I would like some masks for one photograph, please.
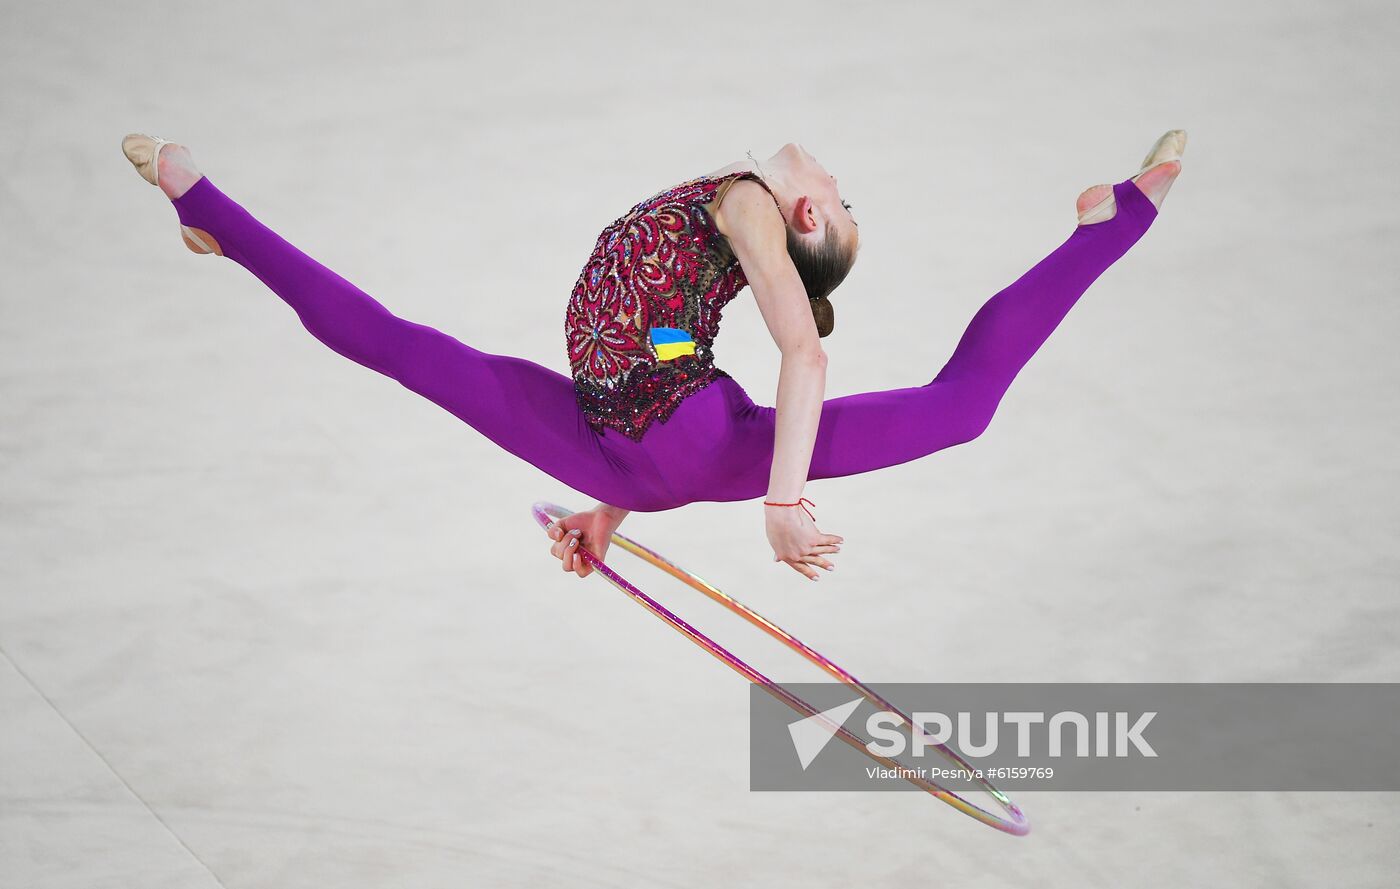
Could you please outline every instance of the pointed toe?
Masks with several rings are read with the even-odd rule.
[[[1167,191],[1182,168],[1181,159],[1187,143],[1187,132],[1182,129],[1173,129],[1166,132],[1156,140],[1144,159],[1139,170],[1129,180],[1138,186],[1138,191],[1147,196],[1155,208],[1160,208]],[[1111,193],[1097,204],[1079,214],[1080,225],[1091,224],[1115,217],[1115,198]]]
[[[122,144],[123,153],[137,171],[148,183],[159,187],[158,155],[161,147],[171,143],[167,140],[140,133],[131,133],[124,137]]]
[[[1166,132],[1156,141],[1145,157],[1140,168],[1144,170],[1169,160],[1180,159],[1186,147],[1187,138],[1186,131],[1182,129],[1174,129]]]

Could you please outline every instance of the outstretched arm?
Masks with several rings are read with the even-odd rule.
[[[827,358],[821,345],[803,282],[787,252],[785,223],[767,191],[753,182],[737,182],[722,209],[722,221],[765,321],[782,355],[776,403],[774,449],[766,502],[790,504],[799,503],[810,469],[824,398]],[[803,507],[765,505],[765,525],[777,559],[813,580],[819,576],[812,566],[830,567],[821,554],[834,552],[837,536],[821,533]]]

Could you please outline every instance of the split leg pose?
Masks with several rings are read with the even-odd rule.
[[[777,422],[777,409],[756,405],[734,380],[725,375],[687,397],[667,421],[654,424],[640,442],[611,431],[599,435],[580,410],[572,378],[525,359],[482,351],[438,330],[396,316],[367,294],[284,239],[199,173],[186,147],[135,133],[122,142],[125,155],[173,204],[188,249],[224,256],[248,270],[295,311],[305,328],[329,348],[438,404],[506,450],[566,484],[599,500],[598,507],[553,524],[551,550],[565,569],[585,575],[592,570],[576,553],[581,545],[602,557],[612,532],[628,511],[659,511],[694,502],[747,500],[763,496],[769,487]],[[919,386],[833,398],[822,402],[807,479],[842,477],[900,464],[975,438],[986,428],[1012,381],[1087,289],[1147,232],[1179,171],[1185,133],[1174,129],[1157,141],[1138,174],[1117,184],[1093,186],[1078,197],[1079,223],[1063,243],[978,309],[949,360],[931,381]],[[813,580],[841,545],[839,536],[820,534],[811,523],[803,551],[781,559]]]

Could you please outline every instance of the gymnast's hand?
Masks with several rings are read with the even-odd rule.
[[[821,532],[810,517],[802,508],[765,505],[765,520],[768,539],[775,553],[775,561],[782,561],[815,582],[819,576],[812,566],[816,565],[830,571],[836,567],[821,554],[839,552],[843,537]]]
[[[575,572],[581,578],[593,573],[594,567],[579,552],[580,548],[586,548],[600,560],[604,560],[613,533],[625,516],[600,508],[577,512],[550,523],[546,530],[554,542],[550,549],[551,554],[560,559],[562,570]]]

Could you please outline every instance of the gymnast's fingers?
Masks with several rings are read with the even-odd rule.
[[[582,578],[590,575],[595,569],[595,565],[586,558],[585,558],[581,552],[576,557],[578,569],[578,576]],[[591,545],[590,553],[595,556],[599,556],[598,549],[598,545],[595,540]],[[581,541],[579,545],[580,549],[584,547],[585,543]]]
[[[551,521],[545,528],[547,535],[553,540],[558,541],[565,534],[567,530],[563,524],[559,521]],[[551,551],[558,555],[558,553],[552,547]]]
[[[582,551],[584,547],[583,537],[578,537],[575,545],[571,548],[573,551],[573,566],[571,570],[580,578],[584,577],[590,568],[589,564]]]
[[[564,561],[570,550],[570,542],[578,539],[579,533],[576,529],[570,530],[557,526],[551,533],[555,540],[550,549],[551,554]],[[563,570],[570,570],[565,566]]]
[[[567,544],[567,538],[565,529],[556,524],[548,532],[554,541],[550,548],[550,552],[554,557],[562,559],[564,554],[564,550]]]
[[[826,559],[814,554],[806,556],[804,560],[808,564],[816,565],[821,567],[828,571],[834,570],[834,565]]]
[[[784,559],[783,561],[797,571],[812,580],[818,580],[818,573],[805,563],[799,560],[789,559]]]
[[[573,530],[571,523],[575,520],[575,516],[569,516],[562,519],[551,521],[545,527],[546,533],[552,538],[557,539],[561,536]]]
[[[568,535],[559,544],[561,548],[561,568],[564,572],[568,572],[572,571],[573,554],[575,543],[575,539],[572,535]]]
[[[581,533],[577,529],[573,529],[566,535],[567,540],[559,542],[563,549],[562,562],[562,570],[569,572],[573,571]]]

